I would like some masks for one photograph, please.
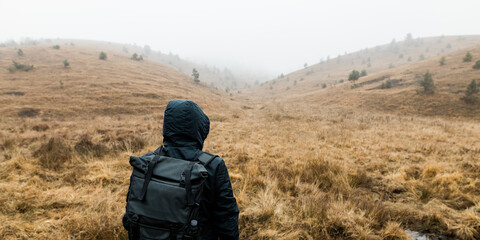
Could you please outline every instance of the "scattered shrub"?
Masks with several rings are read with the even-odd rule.
[[[106,60],[107,58],[107,54],[106,53],[102,51],[99,55],[99,59],[102,60]]]
[[[143,60],[143,56],[141,55],[136,54],[138,53],[134,53],[131,58],[133,60],[138,61],[142,61]]]
[[[391,69],[395,67],[393,63],[390,63],[389,65],[389,69]]]
[[[324,82],[322,85],[322,88],[326,88],[327,86],[326,82],[325,84]]]
[[[63,60],[63,62],[64,68],[68,68],[70,65],[69,61],[67,59]]]
[[[476,60],[475,66],[474,64],[473,69],[480,69],[480,60],[479,60],[477,62]]]
[[[408,57],[407,61],[410,62],[412,61],[411,57]]]
[[[32,65],[24,64],[16,62],[17,61],[12,61],[13,65],[7,69],[11,72],[13,72],[17,70],[24,71],[29,71],[33,69],[35,67]]]
[[[445,57],[442,57],[439,63],[440,63],[441,66],[445,65],[445,59],[446,61]]]
[[[463,62],[471,62],[473,58],[472,54],[469,52],[467,52],[463,59]]]
[[[48,142],[41,145],[33,154],[34,157],[38,158],[41,166],[53,170],[58,170],[62,167],[64,163],[72,158],[71,148],[65,143],[59,139],[51,138]]]
[[[425,59],[425,57],[422,53],[419,57],[420,62],[421,61]]]
[[[367,73],[365,69],[363,69],[360,74],[360,77],[367,76]]]
[[[18,57],[19,56],[23,56],[24,54],[22,50],[23,49],[18,49],[17,52]]]
[[[466,87],[465,95],[460,99],[466,102],[468,104],[475,104],[479,102],[479,95],[478,97],[479,89],[477,88],[477,84],[475,80],[472,80],[470,84]]]
[[[423,92],[427,94],[433,94],[435,90],[434,82],[432,76],[432,75],[428,70],[425,74],[423,79],[419,81],[420,85],[424,88],[424,91]]]
[[[382,89],[387,89],[392,87],[392,82],[389,78],[387,81],[383,82],[382,83],[380,87]]]
[[[360,74],[357,70],[353,70],[349,75],[348,80],[351,81],[355,82],[355,81],[359,79],[360,75]]]
[[[58,50],[60,49],[60,46],[59,45],[55,45],[51,48]]]

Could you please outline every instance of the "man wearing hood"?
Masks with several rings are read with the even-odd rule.
[[[239,239],[238,224],[238,218],[239,210],[233,192],[228,172],[224,161],[220,157],[216,157],[205,167],[208,172],[208,177],[206,181],[200,203],[200,215],[199,222],[201,230],[201,240],[235,239]],[[209,118],[196,103],[188,100],[173,100],[168,103],[164,114],[163,131],[163,149],[165,156],[193,161],[202,153],[203,145],[206,138],[209,132],[210,124]],[[161,150],[160,146],[154,153],[159,154]]]

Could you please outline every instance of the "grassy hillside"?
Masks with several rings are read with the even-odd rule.
[[[457,60],[465,52],[456,52],[446,56],[446,65],[439,68],[437,59],[370,75],[357,81],[362,87],[350,90],[350,82],[309,92],[265,98],[238,94],[227,95],[208,86],[193,83],[189,76],[149,61],[137,62],[122,54],[106,51],[108,58],[104,61],[98,59],[99,51],[61,45],[60,50],[42,46],[23,48],[24,56],[20,57],[14,48],[0,48],[0,206],[0,239],[128,239],[121,223],[131,170],[127,157],[152,151],[162,142],[161,121],[166,103],[173,98],[188,98],[197,102],[211,119],[211,130],[204,149],[222,156],[228,168],[240,210],[239,228],[242,239],[409,239],[407,229],[459,239],[480,239],[480,148],[478,119],[437,116],[418,116],[426,109],[398,108],[401,95],[403,101],[427,98],[440,102],[447,96],[458,97],[446,89],[449,78],[469,79],[476,74],[471,65]],[[431,69],[438,91],[432,96],[416,95],[415,76],[424,74],[425,68]],[[13,60],[34,65],[33,70],[8,72]],[[395,83],[391,89],[376,89],[387,74]],[[463,82],[455,80],[453,84],[459,89],[465,88]],[[471,48],[475,61],[480,54],[477,48]],[[71,68],[64,69],[62,61],[67,58]]]
[[[197,69],[200,74],[200,81],[223,90],[235,90],[247,87],[254,82],[256,76],[243,73],[233,73],[229,68],[220,68],[213,66],[199,64],[182,58],[177,54],[152,50],[149,46],[139,46],[135,44],[124,44],[108,42],[76,39],[45,39],[37,40],[27,39],[20,43],[13,42],[13,41],[1,44],[0,45],[18,47],[36,45],[54,46],[53,45],[65,46],[95,49],[99,51],[106,50],[129,57],[136,53],[143,58],[169,67],[177,71],[185,74],[191,77],[193,68]]]
[[[282,84],[292,75],[288,75],[281,79],[273,80],[261,87],[252,90],[251,94],[264,94],[263,99],[273,99],[277,101],[300,102],[307,102],[325,106],[334,106],[392,113],[421,115],[459,117],[480,118],[480,106],[476,104],[467,104],[461,100],[465,93],[467,85],[473,80],[480,82],[480,70],[472,68],[476,61],[480,60],[480,44],[472,47],[464,48],[450,53],[432,57],[422,61],[407,64],[402,66],[371,73],[355,81],[357,88],[353,88],[354,81],[348,81],[348,75],[341,81],[334,83],[325,83],[325,78],[306,78],[284,89]],[[434,94],[424,94],[419,81],[423,79],[426,71],[431,72],[436,89]],[[469,51],[473,57],[472,62],[464,62],[463,59]],[[382,88],[382,84],[386,84],[391,82],[391,88]],[[439,64],[443,57],[445,64]],[[347,75],[353,70],[345,71]],[[267,86],[272,89],[261,89]],[[287,83],[292,82],[288,79]],[[323,84],[315,83],[317,81]]]
[[[320,63],[312,65],[292,73],[287,74],[277,79],[271,80],[246,92],[260,96],[269,97],[281,97],[287,95],[303,94],[322,89],[323,85],[330,86],[337,84],[343,81],[348,81],[348,77],[350,72],[355,69],[359,71],[365,70],[368,75],[403,66],[408,65],[420,64],[426,60],[480,44],[480,36],[475,35],[473,36],[454,36],[436,37],[406,40],[369,48],[359,51],[334,57],[329,60],[325,59]]]
[[[108,59],[104,60],[99,59],[100,50],[85,49],[74,46],[63,46],[58,50],[45,46],[22,47],[23,57],[17,54],[18,49],[10,48],[0,48],[0,70],[2,106],[0,112],[4,117],[16,117],[24,109],[33,109],[39,117],[64,117],[69,118],[93,115],[100,116],[109,116],[121,114],[144,114],[154,112],[161,113],[162,106],[171,98],[190,98],[204,103],[208,102],[217,106],[222,104],[218,100],[224,97],[222,93],[203,83],[195,84],[189,76],[150,61],[134,61],[125,55],[105,50]],[[11,73],[6,69],[13,66],[13,61],[34,66],[33,70],[26,72],[19,70]],[[69,62],[69,66],[65,68],[63,63],[64,59]]]
[[[305,101],[323,105],[350,107],[370,111],[375,110],[392,113],[437,116],[464,117],[480,119],[480,104],[467,104],[460,99],[465,95],[466,86],[474,79],[480,84],[480,70],[472,68],[476,61],[480,60],[480,45],[439,57],[435,57],[422,62],[384,71],[360,78],[356,83],[358,88],[352,89],[353,82],[348,82],[328,87],[324,89],[316,89],[308,93],[288,96],[290,101]],[[432,74],[435,87],[435,94],[425,94],[419,81],[423,80],[427,71]],[[473,55],[473,62],[464,62],[463,59],[468,51]],[[382,84],[386,84],[387,80],[391,82],[391,88],[382,88]],[[445,57],[445,65],[440,65],[441,57]]]

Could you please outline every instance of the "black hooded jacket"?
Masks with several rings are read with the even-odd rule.
[[[239,211],[236,201],[234,197],[228,172],[224,161],[218,156],[206,166],[209,175],[206,182],[201,202],[200,220],[199,222],[202,230],[201,235],[201,240],[234,239],[239,239],[238,224],[238,217]],[[188,100],[173,100],[167,104],[164,116],[163,131],[164,142],[163,143],[167,156],[180,159],[193,160],[201,153],[204,142],[209,132],[210,124],[209,118],[196,103]],[[159,152],[160,148],[154,151]]]

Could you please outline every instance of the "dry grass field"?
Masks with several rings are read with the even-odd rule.
[[[377,96],[388,96],[379,90],[353,89],[339,86],[325,89],[324,98],[308,94],[266,99],[238,94],[229,95],[203,85],[194,84],[190,77],[149,61],[136,62],[110,51],[106,61],[98,60],[98,51],[64,46],[59,50],[43,46],[23,48],[25,55],[19,58],[14,48],[0,48],[0,217],[0,239],[127,239],[121,223],[131,169],[127,157],[154,150],[162,142],[161,129],[163,110],[168,101],[175,98],[188,98],[197,102],[211,118],[211,130],[204,149],[222,156],[227,164],[240,210],[240,230],[242,239],[411,239],[405,231],[410,230],[462,239],[480,239],[480,126],[478,116],[471,116],[460,109],[456,118],[435,114],[422,114],[419,109],[397,112],[398,106]],[[35,65],[32,71],[10,73],[7,69],[12,60]],[[423,67],[416,65],[377,74],[400,74],[407,70],[423,72]],[[417,96],[440,101],[447,87],[439,79],[438,94],[433,96]],[[392,97],[404,94],[406,101],[412,97],[405,92],[416,91],[414,85]],[[390,109],[372,107],[385,102],[394,106]],[[464,69],[461,79],[468,79],[472,73]],[[64,69],[62,60],[69,58],[70,68]],[[464,89],[466,84],[454,81],[458,89]],[[347,95],[341,102],[339,92]],[[401,91],[393,87],[387,91]]]

